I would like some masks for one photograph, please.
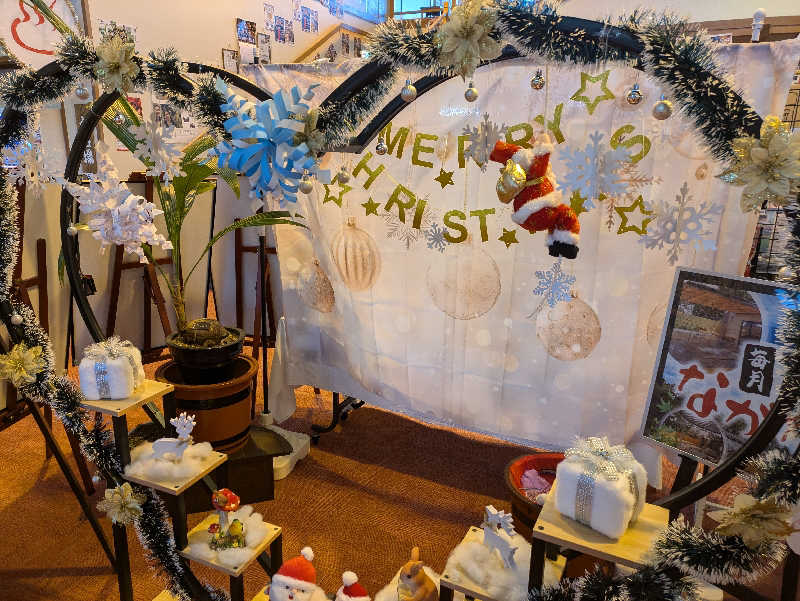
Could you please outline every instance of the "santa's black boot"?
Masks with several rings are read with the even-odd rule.
[[[556,257],[560,256],[559,245],[560,247],[561,243],[557,241],[553,241],[548,247],[550,257],[551,256]]]
[[[577,256],[579,250],[577,245],[570,244],[557,242],[557,244],[561,244],[559,249],[560,255],[567,259],[575,259]]]

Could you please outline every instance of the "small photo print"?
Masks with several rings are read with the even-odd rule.
[[[154,122],[158,125],[166,129],[171,128],[183,128],[183,120],[180,109],[168,103],[160,103],[154,102],[152,108],[152,117]]]
[[[236,22],[237,39],[241,42],[252,44],[256,44],[256,23],[252,21],[248,21],[237,17]]]
[[[343,55],[348,56],[350,53],[350,35],[347,33],[341,33],[341,50]]]
[[[311,32],[316,33],[319,31],[319,19],[318,17],[319,13],[315,10],[311,10],[310,13],[311,28]]]
[[[721,34],[715,34],[710,36],[712,42],[723,44],[729,44],[733,43],[733,38],[732,33],[723,33]]]
[[[301,8],[301,0],[292,0],[292,19],[288,19],[300,22],[302,17]]]
[[[275,16],[274,19],[274,38],[277,43],[285,44],[287,40],[286,39],[286,21],[283,17]]]
[[[354,36],[353,39],[353,56],[359,58],[361,57],[362,51],[362,39],[358,37]]]
[[[222,57],[223,69],[230,72],[238,73],[239,69],[239,56],[237,50],[229,49],[222,49]]]
[[[335,44],[330,44],[325,55],[329,60],[331,62],[335,62],[338,54],[334,45]]]
[[[264,3],[263,7],[264,15],[264,25],[265,29],[270,30],[273,28],[274,22],[274,6],[268,3]]]
[[[304,32],[311,32],[311,9],[305,6],[301,6],[301,30]]]
[[[138,96],[127,96],[127,100],[140,117],[143,117],[142,97]]]
[[[271,64],[271,44],[270,35],[265,33],[258,33],[257,35],[260,64]]]
[[[290,45],[295,45],[295,40],[293,26],[293,21],[289,20],[286,20],[286,42]]]
[[[79,170],[80,174],[97,173],[97,168],[95,152],[95,141],[93,136],[90,140],[85,149],[83,158]],[[76,129],[77,130],[82,122],[84,117],[90,112],[93,103],[87,103],[83,104],[73,104]]]

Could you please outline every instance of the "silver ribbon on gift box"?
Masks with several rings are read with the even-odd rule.
[[[135,347],[128,341],[122,339],[117,336],[113,336],[107,340],[92,344],[87,347],[84,352],[84,356],[94,362],[94,371],[97,388],[100,398],[108,398],[110,395],[110,384],[108,380],[108,375],[106,361],[108,359],[116,359],[122,357],[128,360],[134,375],[134,381],[138,368],[136,360],[132,351]]]
[[[634,517],[638,516],[643,500],[635,474],[633,470],[636,460],[631,452],[622,445],[611,446],[607,437],[591,437],[578,441],[577,447],[571,448],[565,451],[565,457],[578,459],[582,462],[584,471],[578,478],[575,502],[575,519],[587,525],[591,525],[591,518],[594,488],[597,477],[612,481],[623,477],[627,479],[631,493],[635,500],[635,506]]]

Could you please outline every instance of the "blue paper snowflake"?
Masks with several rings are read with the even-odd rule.
[[[534,295],[544,296],[544,300],[551,308],[560,302],[566,302],[571,300],[571,288],[576,280],[575,276],[564,273],[561,268],[561,261],[560,259],[553,264],[551,270],[546,271],[542,270],[538,270],[534,273],[539,280],[538,286],[533,290]]]
[[[444,253],[447,243],[448,243],[444,236],[444,229],[440,227],[438,223],[433,223],[429,228],[425,230],[425,235],[427,242],[428,249],[434,249]]]

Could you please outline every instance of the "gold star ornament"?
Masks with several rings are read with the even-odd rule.
[[[513,244],[519,243],[516,237],[516,230],[509,230],[503,227],[503,234],[497,239],[505,243],[506,247],[509,248]]]
[[[325,191],[325,196],[323,200],[323,204],[330,202],[334,202],[337,206],[342,207],[343,196],[353,188],[343,183],[337,179],[337,183],[339,188],[338,195],[332,194],[330,189],[333,184],[323,184]]]
[[[376,202],[370,197],[368,201],[360,205],[365,208],[365,216],[372,215],[378,215],[377,209],[381,205]]]
[[[588,212],[585,207],[585,203],[586,199],[580,195],[580,191],[576,190],[572,194],[570,198],[570,206],[577,217],[584,212]]]
[[[446,171],[442,168],[440,168],[440,173],[438,177],[434,178],[440,185],[443,190],[447,185],[454,185],[453,177],[454,171]]]
[[[647,225],[655,218],[648,216],[653,215],[653,211],[646,209],[641,195],[639,195],[633,203],[627,207],[621,206],[615,206],[614,209],[620,217],[621,221],[618,229],[617,234],[621,235],[627,232],[634,232],[641,236],[647,234]],[[629,224],[629,214],[633,214],[637,209],[645,218],[641,222],[639,226]]]
[[[604,100],[613,100],[615,97],[608,87],[608,78],[610,74],[610,69],[598,75],[594,76],[584,72],[581,73],[581,87],[569,99],[585,103],[589,114],[592,115],[598,104]],[[587,85],[590,83],[595,84],[600,82],[600,90],[601,94],[594,96],[593,99],[587,94]]]

